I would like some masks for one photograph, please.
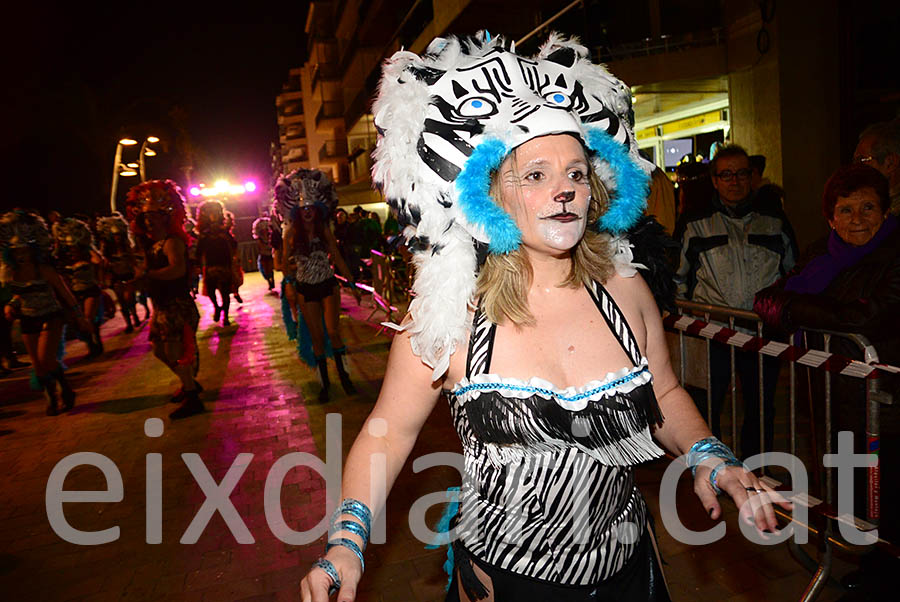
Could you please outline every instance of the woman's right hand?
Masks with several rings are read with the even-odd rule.
[[[4,306],[4,316],[8,322],[13,322],[16,318],[16,313],[14,308],[11,303]]]
[[[343,546],[335,546],[326,554],[325,559],[331,562],[340,577],[341,587],[337,594],[337,602],[353,602],[356,596],[358,584],[362,576],[362,569],[358,557],[349,549]],[[332,584],[332,580],[323,569],[314,566],[301,582],[301,602],[328,602],[329,598],[328,592]]]

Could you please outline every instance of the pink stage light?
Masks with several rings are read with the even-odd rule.
[[[257,188],[257,186],[255,182],[251,181],[247,181],[244,185],[245,190],[248,192],[254,192]]]
[[[195,197],[200,195],[201,193],[200,188],[196,186],[192,186],[189,191],[191,195]]]

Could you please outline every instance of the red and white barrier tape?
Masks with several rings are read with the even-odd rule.
[[[831,372],[858,378],[873,378],[878,376],[880,372],[900,373],[900,367],[884,364],[869,364],[824,351],[810,349],[773,341],[739,332],[730,328],[684,315],[668,314],[663,321],[666,327],[733,346],[742,350],[756,352]]]

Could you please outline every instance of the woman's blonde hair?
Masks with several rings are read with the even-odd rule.
[[[525,251],[521,247],[507,254],[489,254],[479,273],[476,285],[476,294],[487,317],[492,323],[501,324],[508,318],[516,327],[535,325],[535,319],[528,306],[528,292],[533,276],[532,266]],[[595,231],[594,226],[609,207],[609,195],[594,171],[590,168],[588,176],[591,194],[587,217],[587,225],[583,237],[573,249],[571,268],[567,277],[556,286],[574,288],[589,284],[594,280],[604,283],[612,273],[613,267],[609,243],[610,235]],[[499,205],[501,184],[499,168],[492,176],[490,193],[493,200]],[[513,167],[515,171],[515,149],[512,153]]]

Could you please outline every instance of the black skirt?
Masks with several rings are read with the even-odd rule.
[[[526,602],[530,601],[579,602],[667,602],[671,601],[655,549],[653,530],[648,525],[634,554],[620,571],[600,583],[584,586],[568,586],[526,576],[493,566],[465,552],[459,541],[454,544],[455,560],[457,564],[445,602],[460,602],[459,585],[460,562],[472,562],[490,578],[494,602]]]

